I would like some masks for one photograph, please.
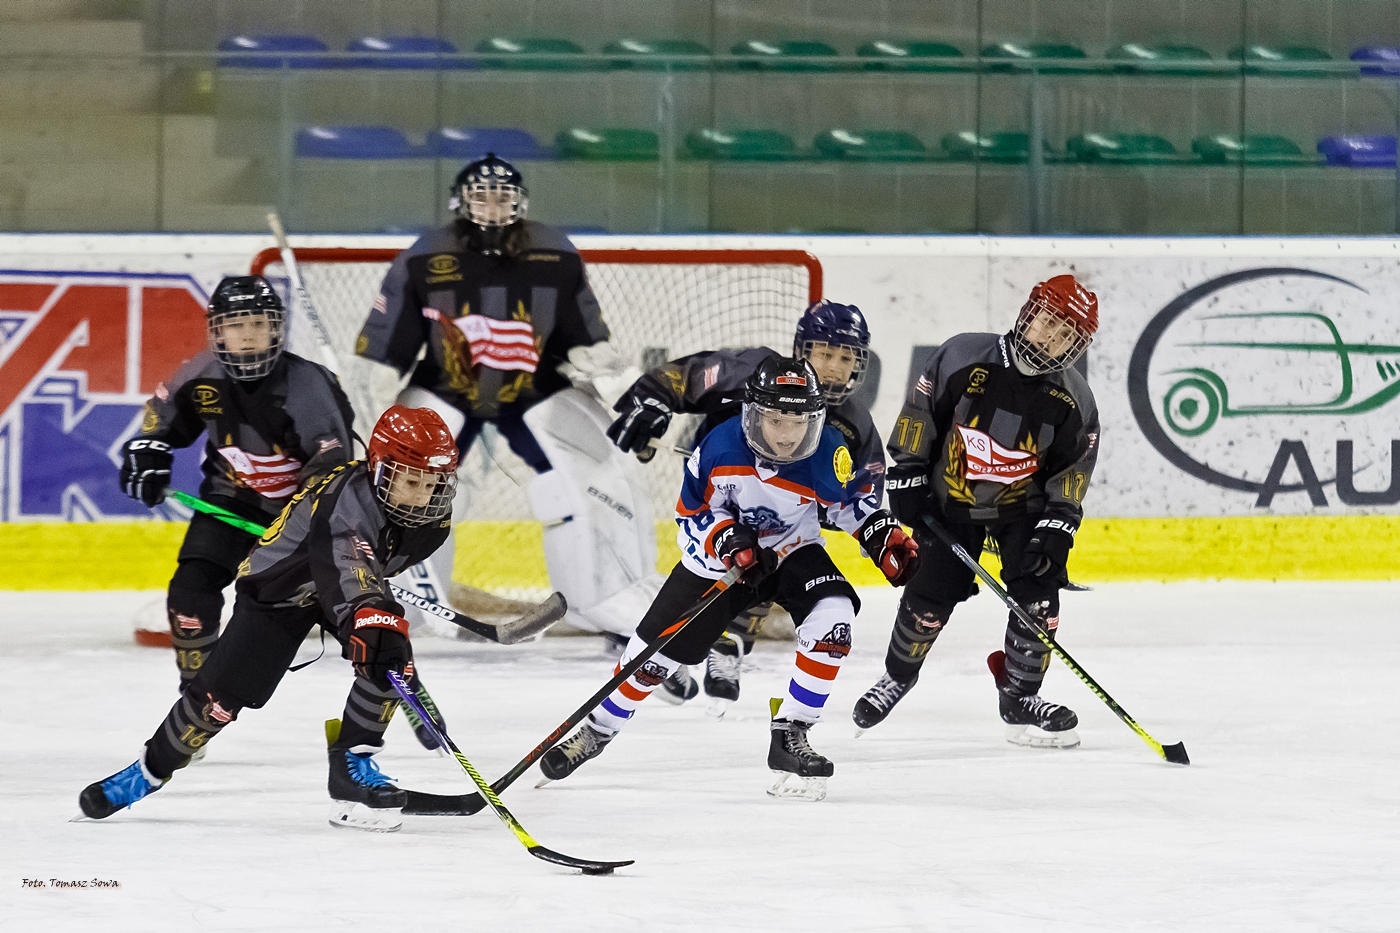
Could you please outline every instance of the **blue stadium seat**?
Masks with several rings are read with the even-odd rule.
[[[553,151],[540,143],[526,130],[515,128],[463,127],[459,128],[444,128],[431,131],[427,138],[427,149],[436,157],[472,160],[480,158],[491,152],[509,161],[550,159],[554,157]]]
[[[426,148],[413,146],[401,131],[387,126],[309,126],[298,131],[296,139],[296,155],[300,157],[337,159],[381,159],[420,158],[430,155]]]
[[[441,67],[463,68],[472,66],[468,60],[458,56],[456,47],[451,42],[433,37],[413,36],[369,36],[350,41],[346,51],[371,53],[354,60],[355,67],[394,69],[433,69]]]
[[[1350,56],[1354,61],[1379,63],[1374,65],[1362,65],[1361,74],[1369,76],[1381,76],[1400,77],[1400,48],[1394,47],[1377,47],[1359,47]]]
[[[1391,136],[1349,136],[1326,137],[1318,142],[1317,149],[1329,165],[1357,168],[1382,167],[1395,167],[1397,154],[1396,138]]]
[[[292,55],[262,55],[244,54],[222,57],[217,62],[222,67],[263,68],[279,68],[285,66],[293,68],[329,68],[344,67],[344,64],[332,58],[308,55],[304,53],[329,52],[329,47],[318,38],[308,35],[241,35],[225,38],[219,43],[218,50],[222,52],[245,53],[299,53]]]

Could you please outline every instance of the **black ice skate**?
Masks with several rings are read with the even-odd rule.
[[[767,765],[779,776],[766,793],[779,798],[819,801],[825,798],[827,779],[835,772],[832,762],[812,749],[807,739],[811,723],[775,718],[770,725],[770,746]]]
[[[352,747],[332,746],[329,750],[329,773],[328,788],[332,803],[329,820],[333,825],[379,832],[397,832],[402,826],[402,809],[407,801],[407,794],[380,772],[372,756],[381,749],[375,746],[361,745]]]
[[[1008,742],[1025,747],[1042,748],[1075,748],[1081,743],[1075,730],[1078,716],[1067,707],[1046,701],[1037,694],[1021,695],[1015,693],[1010,681],[1005,675],[1004,651],[997,651],[988,657],[988,665],[996,679],[999,692],[1000,715],[1006,725],[1006,738]]]
[[[909,680],[897,681],[887,671],[856,703],[853,710],[853,720],[858,727],[857,738],[865,731],[882,722],[903,696],[916,684],[918,677],[917,673]]]
[[[678,705],[695,698],[699,693],[700,688],[685,665],[680,665],[675,672],[665,679],[662,684],[662,688],[657,695],[664,701],[673,705]]]
[[[125,769],[101,781],[88,785],[80,794],[80,814],[73,818],[72,822],[105,819],[120,810],[128,807],[161,788],[165,782],[153,776],[146,769],[144,751],[142,756]]]
[[[710,648],[707,659],[703,686],[705,694],[713,699],[706,713],[716,718],[723,718],[729,705],[736,701],[740,694],[740,674],[743,653],[739,640],[726,636]]]
[[[607,734],[597,729],[588,721],[575,734],[548,751],[540,760],[540,768],[543,778],[536,784],[537,788],[569,776],[586,761],[598,756],[616,734]]]

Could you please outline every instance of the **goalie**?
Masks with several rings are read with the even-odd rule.
[[[598,398],[611,400],[631,381],[608,340],[609,334],[577,250],[562,232],[526,219],[527,195],[521,174],[509,163],[491,154],[466,166],[453,182],[449,204],[458,216],[449,224],[423,236],[394,260],[357,340],[356,354],[411,375],[397,402],[432,409],[444,419],[463,457],[488,423],[494,425],[514,453],[535,471],[527,492],[534,517],[545,523],[544,547],[551,583],[569,601],[569,622],[586,629],[629,635],[658,583],[654,526],[648,500],[628,479],[626,458],[609,445],[603,433],[610,420]],[[451,538],[430,563],[453,604],[472,612],[469,589],[451,585],[454,549]],[[634,612],[603,601],[637,585]]]

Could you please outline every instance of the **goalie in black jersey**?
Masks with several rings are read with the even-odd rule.
[[[373,760],[399,701],[387,677],[391,670],[412,681],[413,659],[403,607],[392,598],[387,579],[429,556],[448,536],[458,457],[453,437],[433,411],[392,406],[378,421],[370,439],[367,460],[337,466],[315,484],[298,491],[239,568],[234,613],[217,651],[199,668],[135,762],[119,772],[82,790],[79,803],[84,817],[101,820],[158,790],[246,708],[260,709],[272,695],[308,632],[318,624],[341,643],[344,657],[353,662],[355,678],[338,734],[329,738],[329,786],[332,824],[387,832],[399,828],[407,795],[380,772]]]
[[[700,352],[665,363],[640,377],[613,406],[619,415],[607,432],[618,447],[647,461],[656,453],[652,444],[667,432],[674,414],[699,414],[705,416],[692,441],[694,447],[715,427],[739,413],[745,394],[746,382],[764,361],[783,357],[765,346]],[[809,306],[799,320],[794,338],[793,357],[810,361],[819,379],[826,404],[826,424],[837,429],[852,453],[854,464],[876,487],[876,507],[881,502],[885,464],[883,446],[866,404],[854,397],[868,372],[870,335],[863,313],[855,306],[823,300]],[[728,704],[739,698],[742,658],[752,651],[754,636],[772,604],[764,602],[733,620],[709,650],[703,684],[706,695],[715,699],[710,712],[722,717]],[[682,665],[666,682],[662,697],[677,703],[694,697],[698,690]]]
[[[922,563],[903,593],[887,653],[885,675],[856,703],[852,717],[862,730],[880,723],[917,680],[921,666],[957,604],[975,593],[974,573],[924,527],[922,517],[929,514],[976,558],[988,534],[999,545],[1002,578],[1010,595],[1054,638],[1059,620],[1059,590],[1067,584],[1066,562],[1082,517],[1082,504],[1098,454],[1099,419],[1094,397],[1085,379],[1073,368],[1092,340],[1098,325],[1098,299],[1068,274],[1035,285],[1009,334],[968,333],[953,337],[939,347],[912,388],[888,444],[893,461],[885,484],[893,514],[911,527],[922,545]],[[1003,649],[989,657],[1009,742],[1036,747],[1072,747],[1078,744],[1076,713],[1038,696],[1050,653],[1013,612],[1009,618]]]

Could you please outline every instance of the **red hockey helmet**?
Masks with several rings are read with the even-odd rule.
[[[455,493],[458,453],[454,437],[438,414],[430,409],[393,405],[375,423],[368,446],[368,463],[375,492],[391,521],[406,527],[416,527],[450,516]]]
[[[1094,338],[1098,325],[1098,300],[1094,293],[1086,289],[1071,275],[1066,274],[1053,277],[1034,286],[1027,301],[1020,310],[1011,334],[1011,347],[1022,369],[1037,375],[1068,369],[1082,356]]]

